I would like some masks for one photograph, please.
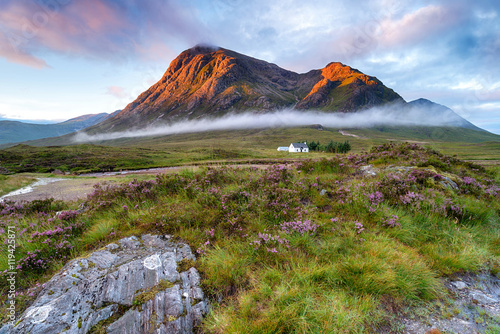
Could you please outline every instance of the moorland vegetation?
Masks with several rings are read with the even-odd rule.
[[[203,288],[212,302],[212,311],[202,325],[201,331],[213,333],[260,332],[274,333],[367,332],[397,330],[398,322],[394,309],[404,312],[414,306],[437,307],[445,312],[453,306],[446,303],[448,296],[440,278],[459,272],[486,270],[495,275],[500,273],[500,185],[498,174],[481,166],[411,143],[376,145],[370,151],[353,154],[339,154],[316,160],[306,159],[286,164],[274,164],[261,167],[205,167],[196,172],[187,170],[174,174],[164,174],[119,185],[97,185],[84,201],[73,204],[50,199],[23,203],[4,202],[0,204],[0,272],[7,273],[6,230],[14,225],[17,240],[16,257],[18,293],[16,299],[19,313],[33,300],[45,281],[70,259],[81,256],[126,236],[145,234],[170,234],[187,242],[197,254],[196,266],[202,277]],[[0,279],[2,308],[6,307],[6,279]]]

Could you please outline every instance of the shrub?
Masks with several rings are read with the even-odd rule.
[[[306,221],[299,221],[287,222],[280,224],[281,229],[285,232],[289,234],[294,233],[300,233],[298,234],[303,235],[306,233],[315,233],[317,229],[318,225],[317,225],[313,223],[309,220],[304,220]]]

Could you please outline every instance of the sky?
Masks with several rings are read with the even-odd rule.
[[[219,46],[274,63],[283,68],[301,73],[321,68],[333,61],[339,61],[377,78],[400,94],[407,102],[421,97],[445,105],[476,125],[500,135],[500,2],[496,0],[373,0],[361,1],[339,0],[105,0],[0,0],[0,118],[22,120],[61,121],[84,114],[109,113],[124,107],[162,77],[171,61],[184,50],[201,43]]]

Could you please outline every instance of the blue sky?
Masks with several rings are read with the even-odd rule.
[[[466,119],[487,130],[500,134],[500,2],[492,0],[448,0],[408,1],[386,0],[361,1],[335,0],[326,1],[280,0],[217,0],[213,1],[193,0],[0,0],[0,118],[64,120],[83,114],[109,112],[123,108],[162,76],[169,64],[180,52],[199,43],[209,43],[272,62],[284,68],[300,72],[323,67],[331,61],[340,61],[378,78],[408,101],[422,97],[450,107]]]

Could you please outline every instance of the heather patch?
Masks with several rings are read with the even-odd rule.
[[[202,326],[206,331],[219,332],[361,332],[384,325],[390,326],[390,312],[384,308],[389,303],[403,307],[408,300],[421,302],[444,296],[439,277],[458,271],[497,268],[500,261],[498,251],[500,236],[500,188],[493,172],[414,144],[386,144],[360,154],[333,155],[331,159],[306,160],[293,164],[277,164],[262,168],[206,168],[196,172],[158,175],[154,180],[133,181],[117,185],[98,185],[82,204],[85,210],[77,211],[75,205],[50,201],[24,204],[4,203],[0,208],[0,245],[6,246],[6,227],[14,224],[19,241],[16,262],[22,272],[19,280],[20,302],[29,300],[36,282],[40,284],[68,260],[128,235],[141,233],[170,234],[189,243],[198,258],[195,264],[202,275],[202,283],[213,304],[213,310]],[[364,177],[359,168],[369,164],[377,166],[379,173],[372,177]],[[444,186],[440,183],[450,179],[457,188]],[[2,257],[0,270],[5,271],[7,261]]]

